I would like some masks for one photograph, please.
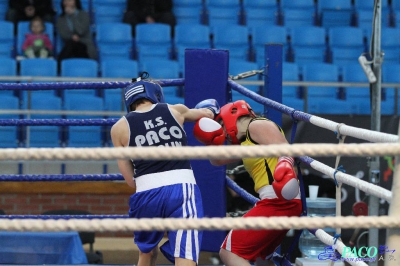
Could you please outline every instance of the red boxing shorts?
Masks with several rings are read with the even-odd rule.
[[[225,239],[221,247],[249,261],[254,262],[257,258],[270,259],[274,251],[278,248],[288,231],[287,229],[283,230],[231,230]],[[255,206],[244,215],[244,217],[262,217],[285,216],[300,216],[302,209],[301,199],[294,199],[289,201],[276,198],[273,199],[264,199],[257,202]]]

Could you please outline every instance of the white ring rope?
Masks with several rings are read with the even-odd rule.
[[[386,189],[376,185],[357,178],[348,174],[338,171],[318,161],[314,161],[309,164],[313,169],[325,174],[333,179],[335,177],[338,182],[344,183],[353,187],[357,188],[366,193],[384,199],[390,203],[392,200],[392,192]]]
[[[320,229],[319,229],[315,231],[315,236],[325,244],[331,246],[336,246],[335,249],[342,255],[346,247],[342,241],[338,239],[335,244],[335,239],[330,235],[324,231]],[[357,261],[349,259],[345,261],[351,265],[367,265],[365,262],[361,261]],[[351,253],[351,258],[357,258],[357,254]],[[335,263],[332,259],[331,264]],[[345,257],[349,258],[349,255]]]
[[[346,124],[341,124],[332,121],[313,115],[310,119],[310,123],[323,128],[328,129],[335,132],[340,124],[340,132],[341,135],[348,136],[372,142],[391,142],[395,143],[399,141],[399,137],[396,135],[386,133],[378,132],[360,128],[344,125]]]
[[[234,146],[168,147],[135,147],[101,148],[30,148],[0,149],[0,160],[89,160],[112,159],[151,159],[166,160],[171,159],[175,160],[186,159],[224,159],[235,158],[240,159],[244,157],[254,158],[257,157],[278,157],[283,155],[296,157],[301,156],[319,156],[326,157],[339,154],[343,156],[365,157],[368,156],[389,156],[400,155],[400,144],[396,143],[374,143],[352,144],[314,144],[307,143],[303,144],[281,144],[249,146]]]
[[[341,216],[339,217],[259,217],[237,218],[223,217],[225,218],[204,218],[200,219],[162,218],[123,219],[119,218],[113,219],[109,218],[101,219],[70,219],[66,220],[60,219],[5,219],[0,217],[0,230],[15,231],[72,231],[120,232],[140,230],[145,231],[151,231],[155,230],[159,231],[185,229],[186,230],[196,229],[201,230],[219,230],[242,229],[269,229],[273,230],[315,228],[334,227],[349,228],[396,228],[400,227],[400,220],[398,217],[382,216],[355,217],[351,216]]]

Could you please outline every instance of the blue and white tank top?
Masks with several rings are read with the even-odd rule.
[[[170,147],[187,146],[187,137],[185,132],[181,125],[177,121],[169,109],[168,104],[162,103],[154,104],[150,110],[145,112],[139,112],[133,111],[124,116],[129,125],[130,133],[129,146],[136,147],[143,147],[147,146],[160,147]],[[174,170],[187,169],[191,169],[189,160],[148,160],[136,159],[132,161],[135,172],[135,179],[143,175],[157,173]]]

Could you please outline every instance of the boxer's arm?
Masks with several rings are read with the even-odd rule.
[[[183,122],[194,122],[203,117],[207,117],[212,119],[214,118],[214,114],[210,109],[206,108],[195,109],[191,109],[186,106],[182,104],[177,104],[175,105],[170,105],[170,108],[175,111],[179,113],[183,118]]]
[[[128,147],[128,141],[127,136],[129,136],[129,132],[128,127],[126,121],[122,118],[113,125],[111,129],[111,137],[114,147]],[[129,159],[122,159],[117,161],[118,167],[120,171],[128,185],[136,190],[136,185],[134,179],[133,180],[134,174],[134,169],[132,164]]]

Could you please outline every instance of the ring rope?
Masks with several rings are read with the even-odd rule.
[[[254,229],[256,230],[265,229],[273,230],[315,228],[322,227],[340,227],[345,229],[354,228],[400,228],[400,220],[398,217],[384,216],[376,216],[360,217],[349,216],[343,217],[305,217],[257,217],[235,218],[223,217],[194,219],[176,218],[144,218],[138,219],[134,218],[126,219],[72,219],[66,220],[60,219],[56,220],[52,219],[45,220],[31,219],[7,219],[0,217],[0,230],[11,231],[68,231],[72,230],[79,231],[88,231],[107,232],[130,231],[138,230],[145,231],[153,231],[176,230],[180,229],[187,230],[195,229],[202,230],[220,230],[243,229],[247,230]]]
[[[49,82],[27,83],[0,83],[0,90],[26,90],[30,91],[41,90],[68,89],[116,89],[125,87],[131,84],[131,82],[127,82],[115,81],[109,82],[103,81],[105,82]],[[184,86],[184,79],[160,79],[156,81],[159,82],[161,86],[167,87],[172,86]]]
[[[60,126],[90,126],[107,125],[109,126],[114,124],[119,120],[116,118],[109,119],[0,119],[0,126],[41,126],[45,125]]]
[[[308,122],[317,126],[330,130],[334,132],[337,130],[339,123],[334,122],[317,116],[308,114],[274,101],[267,98],[263,97],[256,93],[233,81],[228,80],[228,84],[233,90],[237,91],[246,96],[260,103],[271,107],[296,119],[296,120]],[[349,126],[342,124],[340,129],[342,135],[350,136],[356,138],[366,140],[372,142],[398,142],[400,138],[396,135],[385,133]]]
[[[145,159],[166,160],[171,159],[175,160],[190,159],[230,159],[234,158],[239,159],[245,157],[253,158],[258,157],[271,157],[290,156],[294,157],[303,156],[317,156],[328,157],[334,154],[340,154],[344,156],[363,157],[375,155],[378,156],[389,156],[400,155],[400,144],[396,143],[381,143],[345,144],[340,145],[332,144],[315,144],[305,143],[303,144],[278,144],[251,146],[196,146],[174,147],[166,147],[161,149],[158,147],[121,147],[83,148],[6,148],[0,150],[0,160],[87,160],[114,159]],[[311,162],[311,158],[304,160]]]

